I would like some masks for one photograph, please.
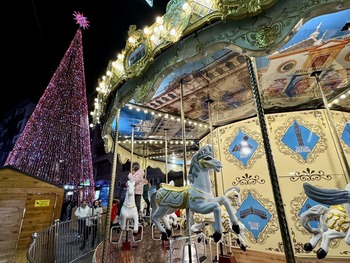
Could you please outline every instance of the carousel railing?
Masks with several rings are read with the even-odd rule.
[[[103,213],[101,218],[97,220],[96,235],[94,242],[92,242],[94,229],[92,227],[84,246],[83,248],[84,234],[79,235],[78,231],[79,223],[78,219],[67,221],[61,221],[57,220],[52,226],[32,234],[32,242],[30,245],[26,255],[27,263],[69,263],[74,262],[79,259],[94,251],[98,244],[104,240],[106,213]]]

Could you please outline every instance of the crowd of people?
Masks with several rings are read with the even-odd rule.
[[[78,235],[83,237],[83,242],[80,248],[82,250],[85,248],[86,242],[88,239],[90,234],[92,234],[92,237],[91,246],[94,247],[98,231],[98,226],[102,222],[100,222],[103,211],[101,204],[99,200],[94,200],[93,204],[89,207],[87,204],[86,200],[82,200],[81,204],[75,211],[75,215],[78,219]]]
[[[98,220],[101,220],[101,218],[103,211],[100,200],[94,200],[92,205],[90,207],[86,200],[82,200],[77,208],[74,213],[78,220],[78,238],[82,237],[83,242],[80,248],[82,250],[84,250],[87,241],[92,234],[92,248],[95,244],[95,242],[98,231]],[[149,182],[145,177],[145,173],[138,163],[134,163],[130,172],[128,176],[128,180],[135,181],[135,201],[139,214],[142,213],[141,208],[141,202],[143,197],[146,204],[145,209],[145,215],[150,217],[150,203],[148,191],[151,186]],[[119,222],[120,211],[124,201],[114,198],[112,205],[110,219],[110,225],[111,227],[115,225]]]

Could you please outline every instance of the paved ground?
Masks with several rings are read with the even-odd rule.
[[[74,262],[77,263],[91,263],[94,261],[92,260],[93,258],[94,251],[93,251],[89,253],[88,254]]]

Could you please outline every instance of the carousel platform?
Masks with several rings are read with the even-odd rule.
[[[269,252],[249,251],[249,246],[245,252],[239,248],[234,247],[230,250],[220,251],[216,243],[208,241],[206,242],[199,241],[204,234],[192,235],[190,243],[184,235],[183,231],[177,229],[174,233],[174,238],[169,241],[162,241],[158,235],[152,231],[152,227],[147,227],[143,229],[143,234],[135,237],[134,243],[131,231],[128,231],[128,241],[125,241],[126,237],[126,233],[115,233],[112,237],[112,241],[108,243],[107,253],[105,263],[110,263],[114,262],[123,263],[170,263],[191,262],[196,263],[200,262],[209,263],[215,262],[224,263],[249,263],[253,262],[260,263],[287,263],[284,255]],[[296,263],[316,263],[333,262],[342,263],[349,262],[349,260],[328,258],[320,260],[317,259],[315,254],[300,258],[296,258]],[[91,262],[98,263],[103,263],[103,242],[96,249]],[[191,245],[191,249],[190,254],[188,249]]]

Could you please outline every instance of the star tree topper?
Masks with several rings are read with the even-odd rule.
[[[86,17],[84,17],[83,13],[82,13],[75,11],[73,15],[75,20],[76,20],[76,24],[79,24],[80,27],[84,29],[86,29],[90,26],[89,23],[89,22]]]

